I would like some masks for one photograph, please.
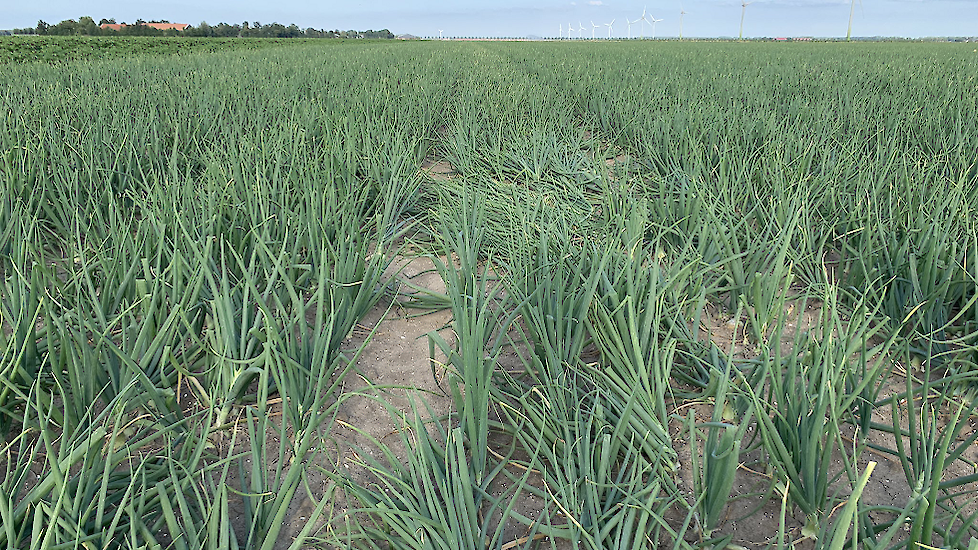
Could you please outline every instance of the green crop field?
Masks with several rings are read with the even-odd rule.
[[[0,311],[0,544],[12,548],[396,548],[400,549],[641,548],[978,548],[978,56],[973,44],[719,43],[644,41],[596,43],[292,42],[251,50],[201,40],[38,41],[16,38],[0,44]],[[392,377],[387,365],[420,365],[409,378]],[[367,402],[387,424],[355,414]],[[24,53],[38,43],[75,52]],[[418,336],[398,331],[406,326],[428,327]],[[400,338],[404,347],[370,347]]]
[[[122,58],[217,52],[231,50],[256,50],[288,44],[309,43],[309,40],[295,39],[261,39],[166,37],[100,37],[78,36],[13,36],[0,38],[0,64],[39,62],[54,64],[83,60],[104,60]]]

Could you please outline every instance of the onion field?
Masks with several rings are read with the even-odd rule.
[[[307,42],[63,62],[0,63],[0,546],[11,548],[242,548],[513,549],[978,548],[978,54],[972,44],[733,43],[625,41],[597,43]],[[391,377],[384,365],[418,365],[408,378]]]
[[[256,50],[271,47],[280,47],[285,44],[296,43],[295,39],[236,40],[224,38],[203,39],[188,37],[140,37],[40,36],[0,36],[0,64],[11,63],[40,62],[59,64],[84,60],[102,60],[159,55],[217,52],[239,49],[246,50]]]

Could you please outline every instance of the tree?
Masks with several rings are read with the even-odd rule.
[[[257,21],[252,22],[250,25],[246,20],[242,27],[241,36],[250,37],[258,37],[262,36],[262,32],[261,23]]]
[[[47,34],[49,29],[50,25],[42,20],[39,20],[36,29],[37,34],[42,35]]]
[[[88,16],[84,16],[79,19],[76,31],[78,34],[82,34],[92,36],[99,34],[99,28],[92,17]]]
[[[48,28],[46,34],[60,36],[80,34],[78,31],[78,23],[72,19],[64,20]]]
[[[262,36],[267,37],[282,38],[287,37],[286,27],[278,23],[273,22],[273,23],[265,27]]]
[[[211,28],[215,36],[224,37],[239,37],[242,28],[237,25],[231,25],[222,22]]]
[[[195,30],[191,35],[194,36],[205,37],[209,37],[214,36],[213,28],[205,21],[201,21],[201,22]]]

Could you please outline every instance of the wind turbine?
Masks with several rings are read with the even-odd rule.
[[[851,0],[850,14],[846,40],[849,41],[851,40],[851,36],[853,17],[854,14],[855,0]],[[860,0],[860,5],[862,8],[862,0]]]
[[[579,20],[578,29],[578,38],[580,38],[582,37],[582,33],[584,29],[583,25]]]
[[[591,21],[592,29],[592,39],[596,38],[595,37],[595,29],[599,28],[601,26],[599,25],[594,24],[593,20]]]
[[[612,27],[615,20],[614,18],[610,23],[604,25],[608,27],[608,38],[611,39],[612,37]]]
[[[630,30],[631,25],[637,23],[641,21],[641,19],[637,19],[634,21],[632,21],[626,18],[626,20],[628,27],[628,39],[631,39]]]
[[[679,40],[682,40],[683,18],[683,16],[688,13],[686,12],[685,12],[683,7],[681,6],[680,18],[679,35]]]
[[[754,2],[747,2],[744,0],[742,0],[742,16],[740,30],[739,40],[742,40],[743,36],[743,30],[744,18],[747,6]]]
[[[652,38],[654,41],[655,37],[655,23],[663,21],[665,19],[657,19],[653,16],[650,15],[652,28]]]
[[[442,36],[443,30],[439,29],[439,39],[443,39]]]
[[[567,35],[568,39],[571,39],[572,37],[571,33],[574,31],[572,24],[569,23],[568,26],[568,30]]]
[[[646,7],[643,7],[643,12],[641,18],[642,23],[641,26],[641,33],[640,37],[644,40],[644,25],[648,20],[647,21],[646,11]]]

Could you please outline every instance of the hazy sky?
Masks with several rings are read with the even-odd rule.
[[[407,33],[422,36],[437,36],[440,28],[446,36],[555,36],[571,24],[577,37],[579,24],[587,28],[580,35],[591,37],[591,22],[601,25],[595,36],[608,36],[606,24],[614,20],[614,37],[625,37],[628,33],[626,19],[637,20],[646,6],[649,14],[664,20],[656,24],[656,37],[678,36],[681,9],[688,11],[683,20],[683,35],[691,37],[736,36],[740,30],[741,0],[472,0],[463,3],[446,0],[350,0],[346,1],[268,0],[41,0],[37,2],[2,1],[8,6],[0,11],[0,28],[33,27],[40,18],[49,23],[89,15],[96,19],[109,18],[125,21],[164,19],[187,24],[228,22],[295,23],[304,28],[375,30],[386,28],[396,34]],[[978,0],[862,0],[856,0],[853,36],[978,36]],[[744,36],[845,36],[850,10],[850,0],[756,0],[745,9]],[[631,25],[632,37],[641,34],[640,24]],[[645,24],[645,37],[651,34],[650,26]]]

